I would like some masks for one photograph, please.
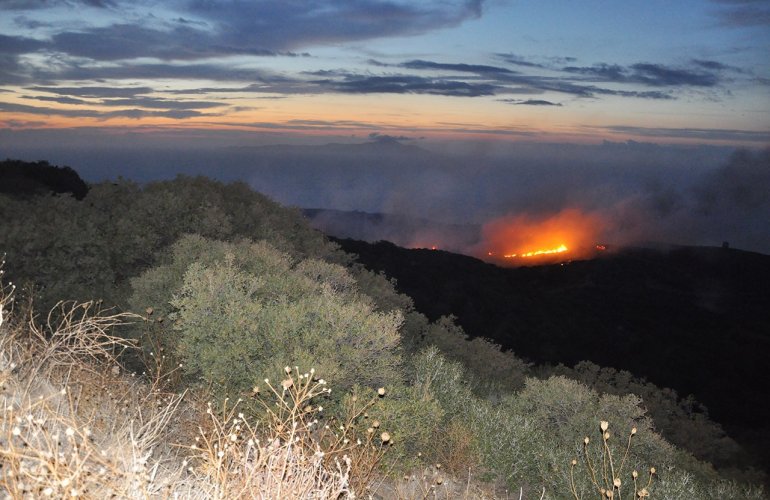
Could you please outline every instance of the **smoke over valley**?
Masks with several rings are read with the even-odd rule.
[[[486,143],[455,145],[375,135],[368,141],[312,145],[203,147],[187,144],[172,147],[124,148],[54,148],[31,156],[20,141],[2,154],[33,160],[42,154],[53,162],[74,165],[84,178],[92,181],[121,176],[141,182],[172,177],[178,174],[210,176],[225,181],[240,180],[280,202],[305,209],[314,226],[332,235],[372,241],[385,240],[407,247],[440,248],[510,265],[533,262],[520,259],[500,259],[501,255],[524,254],[568,246],[567,258],[587,257],[600,245],[610,246],[675,244],[717,246],[726,241],[735,248],[770,253],[770,150],[741,150],[712,146],[666,146],[632,142],[595,145]],[[120,167],[107,171],[102,167],[107,160]]]

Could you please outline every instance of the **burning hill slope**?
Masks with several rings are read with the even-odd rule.
[[[481,241],[467,252],[489,262],[508,267],[545,264],[593,257],[599,240],[606,224],[600,215],[575,209],[567,209],[549,216],[520,215],[500,217],[483,225]]]

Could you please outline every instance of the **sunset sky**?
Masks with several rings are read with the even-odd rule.
[[[763,147],[770,143],[770,3],[766,0],[509,0],[168,0],[0,0],[0,128],[7,129],[1,141],[13,141],[13,131],[68,128],[68,134],[160,132],[203,140],[229,134],[246,142],[325,137],[365,137],[374,134],[430,139],[594,143],[631,140],[661,143],[691,143]]]

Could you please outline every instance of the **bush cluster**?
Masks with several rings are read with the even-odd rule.
[[[151,183],[143,187],[129,181],[107,182],[92,185],[82,202],[68,195],[38,197],[20,200],[0,193],[0,233],[9,264],[7,271],[11,279],[34,296],[40,310],[48,310],[62,298],[84,301],[101,300],[108,306],[124,306],[129,292],[128,279],[153,266],[163,250],[186,233],[224,240],[252,239],[270,241],[271,245],[295,257],[312,257],[343,263],[348,259],[322,236],[307,225],[298,210],[284,208],[241,183],[224,184],[200,177],[180,177],[175,180]]]
[[[234,243],[210,240],[197,236],[186,236],[173,245],[168,264],[149,269],[132,281],[134,292],[130,302],[139,310],[152,310],[151,322],[156,324],[153,333],[161,346],[181,362],[188,381],[215,384],[221,393],[232,395],[249,391],[256,381],[266,377],[276,377],[286,363],[317,367],[336,388],[349,389],[356,383],[372,387],[394,384],[398,378],[400,359],[398,351],[399,330],[402,320],[401,311],[379,312],[374,310],[370,300],[357,292],[354,280],[342,266],[311,259],[295,262],[288,255],[278,251],[265,242],[253,243],[245,241]]]

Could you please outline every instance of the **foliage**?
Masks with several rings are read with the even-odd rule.
[[[490,479],[504,482],[512,490],[522,490],[524,494],[538,497],[544,492],[545,498],[563,498],[570,495],[572,462],[583,455],[583,445],[587,430],[595,427],[604,419],[613,428],[635,428],[634,443],[624,461],[625,471],[648,471],[650,466],[656,467],[659,479],[649,490],[657,498],[686,498],[685,492],[691,494],[690,498],[762,498],[761,490],[723,480],[709,467],[668,443],[654,431],[653,423],[645,414],[642,401],[634,395],[618,396],[602,395],[578,382],[561,377],[552,377],[546,380],[527,379],[524,388],[495,402],[479,398],[474,392],[461,365],[447,360],[434,347],[424,351],[413,360],[414,385],[417,389],[436,398],[444,412],[442,430],[436,434],[449,439],[447,430],[458,424],[471,435],[462,437],[473,444],[460,462],[477,464],[474,470]],[[588,475],[574,474],[575,490],[582,499],[595,488]],[[601,460],[602,448],[590,448],[591,460]],[[622,461],[625,449],[619,453]],[[630,474],[625,480],[632,482]]]
[[[562,375],[584,383],[598,392],[620,396],[626,394],[635,394],[641,398],[649,416],[655,423],[656,431],[673,444],[685,448],[700,460],[712,463],[717,466],[735,461],[739,449],[738,444],[728,437],[720,425],[710,420],[706,409],[697,403],[692,396],[681,399],[674,390],[660,387],[634,376],[628,371],[602,367],[585,360],[571,369],[561,365],[548,372]]]
[[[109,295],[116,277],[115,271],[110,267],[109,254],[112,250],[105,239],[100,233],[103,229],[101,217],[95,213],[92,218],[87,217],[84,204],[70,197],[59,196],[43,197],[22,201],[0,195],[0,232],[3,236],[3,250],[11,261],[7,270],[10,279],[19,285],[20,290],[26,292],[33,287],[38,298],[37,304],[48,310],[62,298],[101,299]]]
[[[423,340],[424,344],[437,346],[443,355],[452,360],[461,362],[473,379],[474,391],[483,395],[491,395],[499,393],[512,392],[523,387],[524,381],[530,370],[530,365],[517,357],[511,352],[503,352],[500,346],[487,339],[479,337],[469,338],[460,326],[455,323],[455,318],[451,316],[440,318],[426,327]]]
[[[224,184],[203,178],[179,177],[175,180],[151,183],[143,187],[128,181],[106,182],[93,185],[82,203],[68,196],[53,196],[19,200],[0,194],[0,232],[3,236],[4,250],[13,264],[8,270],[11,279],[24,288],[33,289],[38,306],[47,310],[63,297],[76,300],[102,299],[107,306],[124,305],[129,292],[127,279],[154,265],[164,249],[184,234],[192,233],[211,238],[234,240],[242,238],[269,239],[272,245],[297,258],[312,257],[342,263],[348,259],[319,233],[309,228],[297,210],[284,208],[241,183]]]
[[[280,373],[285,362],[316,367],[337,387],[345,390],[357,383],[371,387],[391,385],[399,379],[398,330],[402,319],[399,311],[376,312],[367,297],[358,294],[354,281],[344,268],[316,260],[305,260],[295,264],[291,258],[263,242],[228,243],[188,235],[173,246],[169,263],[147,271],[133,281],[134,291],[132,302],[137,309],[152,308],[153,314],[166,319],[154,332],[160,335],[162,345],[181,360],[189,380],[201,380],[222,388],[229,394],[249,391],[257,380]]]
[[[376,420],[387,423],[392,436],[391,444],[392,448],[385,459],[389,469],[395,473],[406,473],[414,468],[427,463],[435,462],[435,454],[430,453],[435,444],[440,441],[443,430],[444,410],[435,398],[429,394],[421,393],[415,386],[395,385],[388,392],[389,397],[381,402],[373,416]]]

